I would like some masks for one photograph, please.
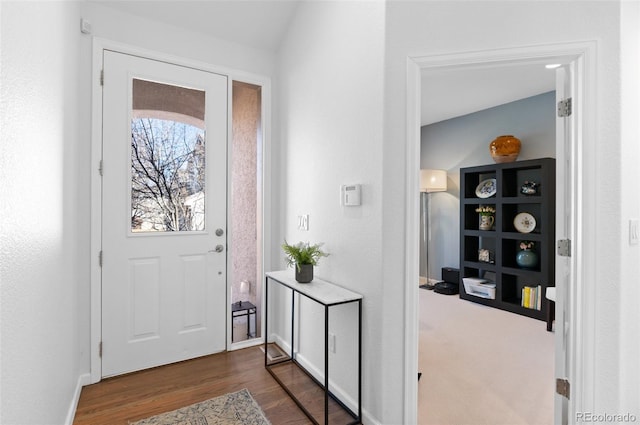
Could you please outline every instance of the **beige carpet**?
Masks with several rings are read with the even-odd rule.
[[[169,412],[131,423],[133,425],[271,425],[247,389],[243,389],[237,392],[224,395]]]
[[[554,333],[546,331],[546,322],[533,319],[463,300],[456,296],[446,296],[420,288],[419,369],[423,374],[418,386],[418,424],[423,425],[517,425],[521,424],[548,425],[553,423],[554,365]]]

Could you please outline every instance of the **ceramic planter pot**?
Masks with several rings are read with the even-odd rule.
[[[534,269],[538,264],[538,256],[536,252],[529,250],[520,250],[516,255],[516,262],[519,267],[527,269]]]
[[[295,272],[295,278],[297,282],[302,283],[310,283],[313,279],[313,264],[302,264],[294,266]]]
[[[511,135],[503,135],[498,137],[490,143],[489,149],[492,157],[496,163],[512,162],[516,160],[519,154],[521,147],[521,141],[517,138]]]
[[[480,214],[482,215],[479,215],[479,229],[482,230],[489,230],[493,229],[495,218],[493,215],[484,214]]]

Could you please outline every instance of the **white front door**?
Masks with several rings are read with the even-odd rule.
[[[226,336],[226,214],[227,76],[106,50],[103,55],[104,77],[103,93],[102,328],[102,376],[110,376],[192,358],[225,350]]]

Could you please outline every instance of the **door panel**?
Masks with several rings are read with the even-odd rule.
[[[133,307],[129,312],[129,320],[127,324],[127,328],[132,330],[129,336],[129,341],[142,340],[152,338],[157,338],[159,334],[160,323],[159,319],[160,315],[159,308],[160,276],[159,258],[152,258],[148,259],[129,259],[129,286],[130,300]]]
[[[206,255],[182,256],[182,300],[183,319],[181,332],[187,332],[201,329],[206,326],[206,291],[207,281],[203,278],[207,275],[206,270]]]
[[[224,350],[226,323],[226,252],[214,249],[218,245],[226,246],[226,190],[227,80],[225,76],[115,52],[104,51],[103,122],[103,206],[102,331],[103,343],[102,376],[110,376],[183,360]],[[214,232],[218,228],[224,230],[220,236]]]

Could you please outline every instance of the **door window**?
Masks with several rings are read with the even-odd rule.
[[[205,92],[188,88],[137,79],[133,79],[132,93],[131,147],[131,231],[135,233],[144,232],[177,232],[205,230],[205,130],[204,126]]]

